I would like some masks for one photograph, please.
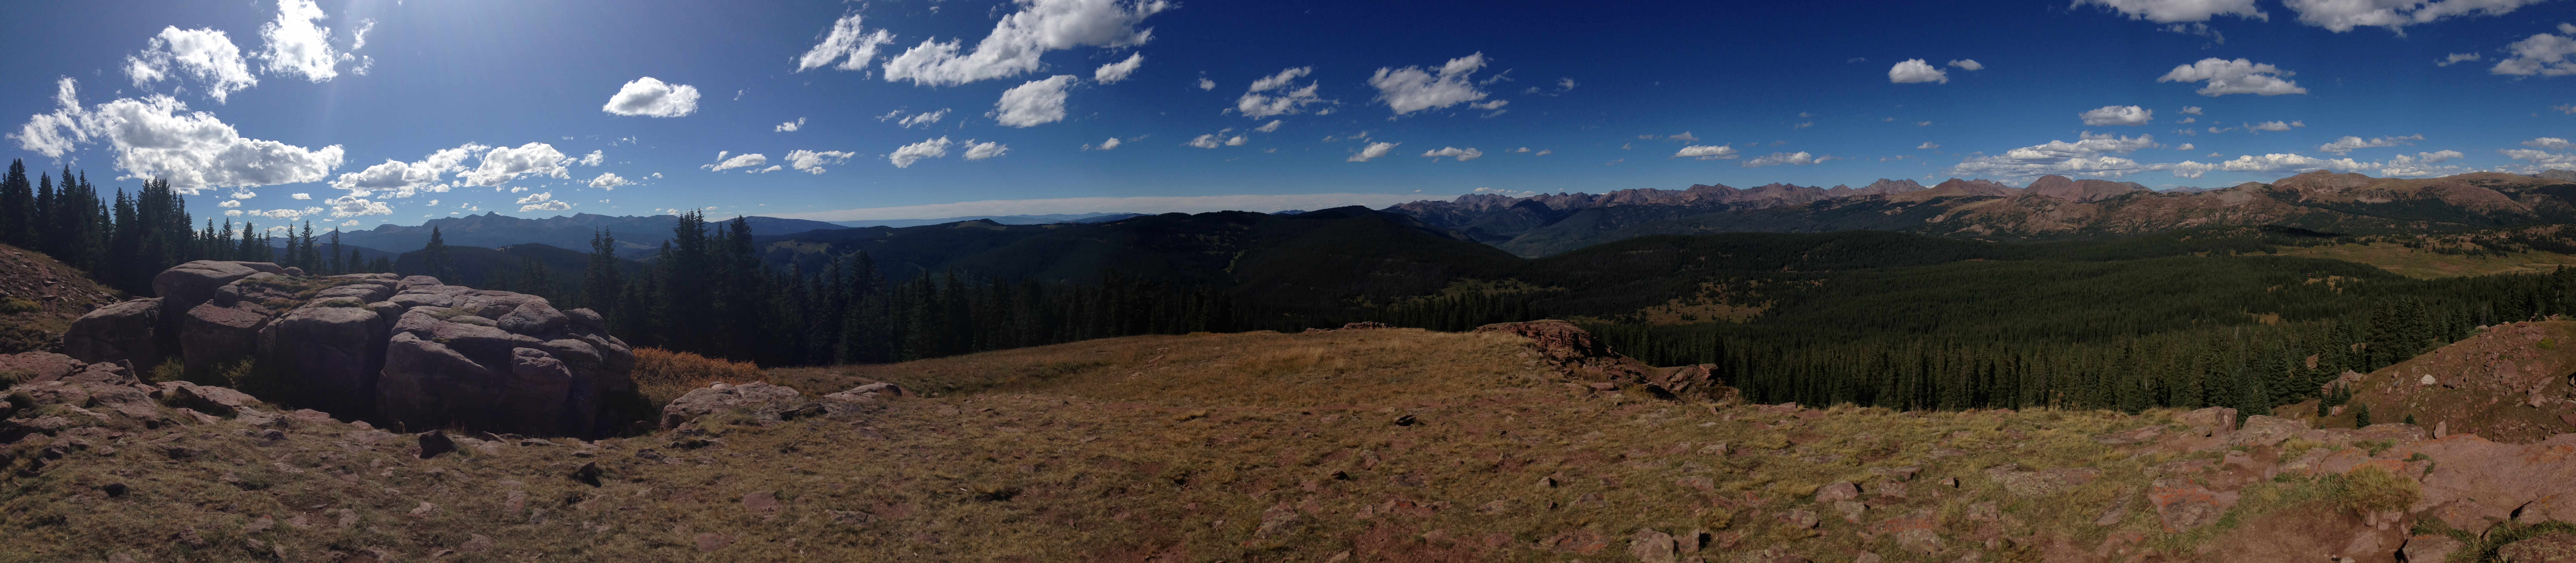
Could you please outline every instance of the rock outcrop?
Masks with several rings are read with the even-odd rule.
[[[693,390],[665,406],[660,423],[663,430],[681,429],[708,415],[737,412],[755,421],[774,422],[814,415],[841,415],[868,411],[880,406],[885,399],[909,396],[909,392],[890,383],[873,383],[826,395],[819,400],[805,398],[795,389],[762,382],[752,382],[739,385],[720,383]]]
[[[634,393],[632,349],[608,333],[604,319],[588,309],[559,310],[541,296],[447,285],[432,277],[359,274],[319,277],[267,263],[196,261],[166,270],[153,279],[159,299],[133,301],[97,310],[80,320],[66,340],[67,360],[148,367],[161,356],[178,355],[191,375],[204,376],[250,360],[264,393],[341,416],[412,428],[460,427],[518,434],[591,437],[612,432],[623,422],[609,405]]]
[[[1566,320],[1544,320],[1491,324],[1478,327],[1472,332],[1509,334],[1529,339],[1531,348],[1538,355],[1533,361],[1553,367],[1570,379],[1614,385],[1636,385],[1659,397],[1724,401],[1739,398],[1739,392],[1723,383],[1709,365],[1657,368],[1615,352],[1581,328]]]

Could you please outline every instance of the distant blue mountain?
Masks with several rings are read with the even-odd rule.
[[[529,219],[489,214],[431,219],[419,226],[381,225],[371,230],[343,232],[342,243],[397,253],[417,250],[425,246],[433,226],[438,228],[446,245],[495,248],[528,243],[538,243],[587,252],[594,230],[608,229],[617,240],[621,255],[630,257],[650,252],[672,237],[678,218],[673,215],[641,216],[606,216],[586,213],[542,219]],[[753,235],[778,235],[846,227],[825,222],[753,216],[744,218]],[[710,222],[728,221],[732,218],[709,217]]]
[[[838,221],[831,224],[847,227],[910,227],[979,220],[986,220],[1005,225],[1032,225],[1062,223],[1096,223],[1113,221],[1147,215],[1135,213],[1088,213],[1084,214],[1059,214],[992,216],[970,216],[928,219],[900,219],[878,220]]]

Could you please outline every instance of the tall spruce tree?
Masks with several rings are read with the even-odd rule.
[[[36,206],[34,189],[26,175],[25,167],[22,160],[13,159],[4,175],[0,175],[0,243],[31,249],[35,247]]]
[[[581,296],[581,304],[606,317],[612,326],[620,326],[626,321],[621,318],[625,313],[621,305],[625,285],[620,267],[620,261],[615,255],[616,243],[613,233],[606,229],[595,230],[591,245],[591,252],[585,265]]]
[[[420,252],[422,259],[422,271],[418,274],[449,280],[455,276],[451,271],[449,246],[443,241],[443,235],[439,227],[433,226],[430,239]]]

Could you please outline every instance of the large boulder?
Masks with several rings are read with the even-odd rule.
[[[408,307],[393,324],[375,400],[383,417],[423,427],[456,424],[483,430],[528,434],[588,436],[615,430],[611,414],[602,410],[610,398],[633,393],[633,350],[609,334],[589,310],[560,311],[539,296],[445,285],[417,275],[403,280],[401,291],[388,299],[392,305]]]
[[[387,339],[392,323],[367,307],[340,305],[346,301],[317,301],[317,305],[296,309],[268,324],[262,333],[260,356],[263,362],[282,363],[296,402],[321,411],[351,415],[370,411],[375,399],[377,378],[384,366]],[[380,287],[390,294],[390,287],[368,285],[343,287]]]
[[[84,362],[126,362],[139,369],[149,370],[160,359],[160,349],[156,341],[161,315],[161,298],[147,298],[121,302],[94,310],[74,321],[63,337],[63,353]]]
[[[59,380],[84,370],[87,364],[67,355],[40,351],[33,351],[0,356],[0,375],[0,379],[13,378],[17,381],[32,383]]]
[[[765,382],[752,382],[740,385],[717,383],[712,386],[693,390],[665,406],[660,424],[663,430],[673,429],[708,415],[739,409],[745,410],[755,418],[777,420],[782,413],[798,407],[799,393],[793,388],[773,385]]]
[[[213,298],[220,289],[234,282],[258,273],[284,274],[285,270],[272,263],[200,260],[181,264],[157,274],[152,282],[155,293],[161,300],[164,318],[174,319],[186,311]]]
[[[178,338],[186,368],[190,373],[201,373],[218,364],[248,357],[257,351],[258,336],[271,320],[268,310],[256,304],[240,303],[227,307],[208,300],[189,309],[182,315]]]

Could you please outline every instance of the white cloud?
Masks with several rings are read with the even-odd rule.
[[[2207,82],[2197,93],[2213,97],[2230,94],[2255,94],[2267,96],[2289,94],[2306,94],[2307,90],[2284,78],[2295,74],[2268,64],[2259,64],[2243,58],[2229,60],[2212,57],[2191,64],[2179,65],[2157,80],[2159,82]]]
[[[1214,81],[1209,79],[1202,75],[1195,84],[1198,88],[1204,91],[1213,90],[1217,85]]]
[[[152,83],[182,75],[194,80],[209,98],[224,104],[230,93],[256,86],[257,82],[242,53],[224,31],[212,29],[183,30],[171,25],[149,40],[145,50],[127,58],[126,72],[137,88],[148,88]]]
[[[2271,121],[2253,124],[2239,124],[2244,128],[2250,131],[2261,131],[2278,132],[2287,131],[2294,127],[2302,127],[2305,125],[2301,122],[2294,122]]]
[[[1005,91],[997,103],[994,111],[987,114],[1002,125],[1022,128],[1060,121],[1066,116],[1065,105],[1068,88],[1079,82],[1079,78],[1072,75],[1057,75],[1050,78],[1032,81]]]
[[[2534,75],[2561,76],[2576,74],[2576,60],[2571,60],[2571,55],[2576,55],[2576,39],[2546,33],[2537,34],[2508,46],[2515,56],[2498,62],[2489,71],[2494,74],[2528,76]],[[2570,31],[2569,35],[2576,35],[2576,31]]]
[[[2569,140],[2562,138],[2546,137],[2542,137],[2520,143],[2520,144],[2537,148],[2554,150],[2570,148],[2571,144]]]
[[[1817,157],[1807,152],[1802,151],[1793,153],[1774,153],[1744,161],[1741,166],[1748,168],[1778,165],[1804,165],[1818,163],[1836,158],[1831,156]]]
[[[242,210],[234,209],[223,211],[224,216],[235,217],[241,216],[245,213]]]
[[[1922,59],[1910,59],[1893,65],[1888,72],[1890,83],[1948,83],[1946,72],[1932,66]]]
[[[2378,26],[2401,32],[2404,26],[2429,23],[2448,18],[2473,15],[2502,15],[2527,5],[2536,4],[2546,0],[2283,0],[2284,4],[2300,14],[2298,20],[2303,23],[2341,33],[2362,26]]]
[[[757,167],[768,163],[766,155],[757,153],[751,153],[735,155],[730,158],[725,157],[726,152],[720,151],[717,162],[700,166],[704,169],[720,172],[732,169],[749,168]],[[751,170],[747,173],[759,173],[769,171],[765,170]]]
[[[1952,167],[1951,173],[1959,176],[2034,177],[2049,174],[2116,176],[2153,169],[2130,159],[2110,155],[2130,153],[2142,149],[2160,147],[2149,135],[2129,137],[2083,132],[2075,143],[2055,140],[2045,144],[2011,149],[1995,155],[1971,157]]]
[[[1151,29],[1136,28],[1146,17],[1178,6],[1165,0],[1136,0],[1122,3],[1115,0],[1015,0],[1021,10],[1003,17],[971,53],[961,54],[962,40],[954,39],[944,43],[932,38],[889,59],[883,66],[886,81],[912,80],[916,85],[942,86],[1015,76],[1041,69],[1040,55],[1047,51],[1069,49],[1077,46],[1120,47],[1144,44],[1151,40]]]
[[[1364,162],[1390,154],[1393,149],[1401,143],[1393,142],[1373,142],[1346,159],[1346,162]]]
[[[2197,122],[2197,118],[2187,117],[2175,122],[2178,124],[2188,124]]]
[[[632,182],[613,173],[603,173],[586,183],[590,187],[605,190],[612,190],[617,187],[634,184]]]
[[[308,193],[295,193],[290,195],[290,198],[296,200],[309,200],[313,197]]]
[[[489,148],[483,145],[469,143],[459,147],[437,151],[417,162],[407,163],[391,159],[358,172],[343,174],[329,184],[336,189],[350,190],[350,196],[367,197],[379,191],[391,192],[389,198],[409,198],[420,192],[444,192],[450,189],[441,179],[444,174],[464,171],[463,161]]]
[[[2482,55],[2478,53],[2453,53],[2448,55],[2442,60],[2436,63],[2437,67],[2445,67],[2462,62],[2473,61],[2477,61],[2482,59]]]
[[[155,95],[140,99],[119,99],[84,109],[78,103],[76,82],[68,77],[57,80],[56,111],[33,116],[17,133],[9,135],[23,149],[59,159],[82,144],[104,140],[115,150],[117,167],[128,172],[123,178],[163,178],[182,194],[195,195],[208,188],[271,185],[320,181],[343,162],[344,152],[339,144],[313,150],[273,141],[243,138],[235,128],[207,112],[187,112],[186,104],[166,95]]]
[[[1247,139],[1243,136],[1237,135],[1227,139],[1224,143],[1225,146],[1241,146],[1247,143]]]
[[[544,176],[562,179],[569,179],[567,167],[573,161],[547,143],[531,142],[515,148],[497,147],[484,152],[476,168],[459,174],[459,178],[468,186],[497,186],[523,176]]]
[[[534,193],[513,202],[519,204],[526,204],[544,202],[552,199],[550,190],[549,192]]]
[[[236,208],[242,205],[239,200],[227,199],[217,203],[217,207],[224,208]]]
[[[1182,145],[1199,148],[1212,149],[1221,146],[1221,141],[1219,135],[1215,134],[1204,134],[1184,143]]]
[[[818,175],[827,171],[822,166],[828,164],[837,165],[858,154],[844,151],[814,151],[799,149],[790,152],[784,157],[789,166],[796,170]]]
[[[2513,159],[2527,161],[2538,167],[2544,167],[2576,165],[2576,153],[2553,153],[2539,150],[2527,149],[2505,149],[2497,152]]]
[[[1103,84],[1113,84],[1129,78],[1134,72],[1140,68],[1143,61],[1141,53],[1134,53],[1128,58],[1116,63],[1104,64],[1095,70],[1094,81]]]
[[[835,68],[842,70],[865,70],[876,57],[882,46],[892,43],[894,35],[885,30],[866,31],[862,26],[860,14],[851,13],[836,20],[824,39],[799,57],[795,73],[832,64],[836,60],[842,61]]]
[[[1915,148],[1919,150],[1931,150],[1940,148],[1939,144],[1931,142],[1924,142]]]
[[[953,143],[949,138],[944,136],[902,146],[889,155],[889,161],[899,168],[905,168],[922,159],[945,157]]]
[[[1247,117],[1257,119],[1279,115],[1297,114],[1304,106],[1324,101],[1316,94],[1320,82],[1312,82],[1301,88],[1292,88],[1294,79],[1312,73],[1312,67],[1295,67],[1254,81],[1243,95],[1239,97],[1233,110]]]
[[[1814,126],[1815,123],[1811,121],[1807,122],[1803,122],[1799,123],[1793,125],[1793,129],[1803,129],[1808,128]]]
[[[328,18],[313,0],[278,0],[279,11],[275,20],[262,26],[261,35],[266,44],[259,57],[267,62],[262,69],[271,74],[296,75],[316,83],[330,80],[338,76],[336,67],[340,62],[355,61],[354,56],[337,51],[328,44],[329,28],[317,26],[314,21]]]
[[[806,117],[800,117],[793,121],[784,122],[774,127],[774,132],[792,132],[799,131],[806,122]]]
[[[951,109],[944,108],[936,111],[916,113],[907,116],[900,110],[895,110],[879,118],[880,121],[892,120],[901,127],[910,128],[917,126],[926,126],[941,122]]]
[[[1273,121],[1253,129],[1255,131],[1269,133],[1277,131],[1281,126],[1283,122],[1280,120],[1273,120]]]
[[[2186,151],[2195,150],[2196,147],[2191,143],[2185,143],[2175,147],[2175,150],[2182,151]]]
[[[989,142],[977,143],[972,138],[965,142],[962,158],[969,161],[989,159],[1006,155],[1008,147],[997,142]]]
[[[2107,106],[2083,112],[2079,116],[2086,126],[2140,126],[2152,122],[2153,110],[2133,106]]]
[[[391,215],[392,211],[389,205],[380,202],[363,199],[358,196],[341,196],[326,201],[330,211],[330,216],[334,218],[341,218],[357,216],[382,215]]]
[[[1961,68],[1970,71],[1981,71],[1985,66],[1971,58],[1966,60],[1952,60],[1947,63],[1950,66]]]
[[[1441,157],[1452,157],[1457,161],[1461,162],[1480,158],[1483,154],[1480,150],[1473,148],[1461,149],[1453,147],[1444,147],[1443,149],[1427,151],[1420,156],[1429,157],[1436,161]]]
[[[1400,68],[1380,67],[1368,82],[1380,92],[1376,100],[1386,104],[1398,116],[1422,110],[1448,107],[1453,105],[1485,99],[1489,93],[1480,90],[1471,75],[1488,63],[1480,51],[1465,57],[1449,60],[1434,72],[1415,66]]]
[[[2204,115],[2204,112],[2203,108],[2196,106],[2185,106],[2180,111],[2180,113],[2191,115]]]
[[[626,116],[679,117],[689,115],[695,111],[700,94],[694,86],[667,84],[657,79],[647,76],[628,82],[602,107],[603,111],[613,114]]]
[[[1679,134],[1663,137],[1667,140],[1680,141],[1687,143],[1702,140],[1688,131],[1684,132]]]
[[[526,205],[521,206],[518,210],[520,212],[543,211],[562,211],[569,210],[573,204],[562,201],[550,201],[546,202]]]
[[[2093,4],[2134,18],[2161,23],[2192,22],[2206,22],[2219,15],[2233,15],[2246,18],[2268,21],[2268,15],[2257,8],[2254,0],[2076,0],[2075,5]]]
[[[1086,144],[1082,146],[1082,150],[1111,150],[1116,148],[1124,143],[1118,137],[1110,137],[1098,145]]]
[[[1197,213],[1229,210],[1267,212],[1295,209],[1320,209],[1356,205],[1378,208],[1422,199],[1421,194],[1378,194],[1327,193],[1323,194],[1284,194],[1187,196],[1098,197],[979,201],[894,207],[851,209],[765,215],[774,217],[829,221],[866,220],[992,215],[1110,212],[1168,213]]]
[[[257,197],[257,193],[242,189],[237,189],[232,193],[225,196],[233,200],[247,200]]]
[[[595,150],[578,159],[578,163],[585,166],[599,166],[604,164],[604,152],[601,150]]]
[[[1702,145],[1691,145],[1682,148],[1669,158],[1691,157],[1701,160],[1710,160],[1733,159],[1740,157],[1740,152],[1729,145],[1710,146]]]
[[[2344,136],[2332,142],[2317,146],[2319,152],[2341,155],[2346,154],[2353,150],[2364,148],[2393,147],[2403,145],[2412,145],[2411,141],[2419,141],[2423,139],[2422,134],[2408,136],[2372,138],[2366,140],[2356,136]]]

